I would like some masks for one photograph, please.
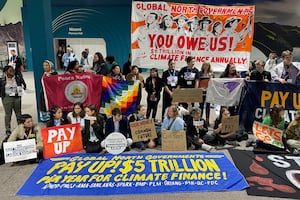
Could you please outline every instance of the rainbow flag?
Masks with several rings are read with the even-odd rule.
[[[115,80],[110,77],[103,76],[102,83],[102,89],[101,100],[100,113],[105,114],[110,116],[111,114],[112,109],[117,107],[121,109],[122,113],[127,116],[134,112],[136,108],[136,104],[137,100],[139,85],[139,81],[121,81]]]

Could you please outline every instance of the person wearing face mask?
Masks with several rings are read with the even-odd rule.
[[[20,123],[21,111],[21,98],[23,94],[23,89],[26,90],[26,85],[24,80],[22,76],[18,74],[15,74],[15,71],[13,67],[8,65],[3,68],[4,76],[4,77],[0,79],[0,93],[2,100],[2,104],[4,109],[5,115],[5,124],[6,134],[8,137],[11,133],[11,121],[12,111],[14,111],[19,124]]]
[[[158,70],[156,68],[152,68],[150,72],[150,76],[146,78],[145,89],[148,95],[147,96],[147,110],[146,117],[149,118],[152,110],[152,118],[155,120],[156,115],[157,111],[158,104],[160,100],[160,95],[162,88],[162,80],[159,76],[158,74]]]

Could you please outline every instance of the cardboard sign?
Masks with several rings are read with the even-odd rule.
[[[256,121],[254,121],[253,126],[253,133],[256,139],[257,139],[263,142],[263,143],[270,144],[272,145],[280,148],[284,148],[283,141],[282,142],[283,131],[279,129],[263,124]]]
[[[173,98],[172,102],[175,103],[183,102],[188,103],[201,102],[199,103],[203,102],[203,93],[201,88],[182,88],[180,89],[175,89],[173,92]]]
[[[55,156],[69,153],[78,152],[82,150],[83,150],[82,139],[80,125],[79,123],[75,124],[70,124],[59,126],[44,128],[41,129],[42,136],[43,140],[43,155],[45,159]]]
[[[155,122],[151,119],[147,119],[145,120],[137,121],[129,123],[131,131],[133,142],[145,141],[145,140],[157,138],[157,135],[154,123]]]
[[[239,115],[234,115],[236,116],[231,116],[227,118],[223,118],[222,121],[222,128],[221,132],[223,133],[227,133],[236,132],[238,129],[239,131]]]
[[[187,150],[186,133],[184,130],[180,131],[163,130],[162,133],[162,151],[185,151]]]
[[[10,142],[7,142],[3,143],[3,146],[5,163],[14,162],[32,159],[37,158],[36,145],[35,139],[30,139],[26,140],[22,140]]]

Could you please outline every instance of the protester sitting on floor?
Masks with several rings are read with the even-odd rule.
[[[101,143],[104,139],[104,135],[103,131],[104,127],[104,119],[98,112],[95,105],[90,105],[85,108],[86,115],[85,120],[85,125],[83,133],[83,146],[87,154],[88,153],[99,153],[103,150],[101,146]]]
[[[179,103],[174,103],[170,105],[175,106],[178,112],[178,118],[179,116],[182,120],[183,118],[183,117],[189,114],[189,110],[184,108],[183,106],[179,105],[177,104]],[[163,117],[167,117],[167,114],[168,108],[166,108],[165,116]],[[188,107],[191,107],[191,104],[188,104]]]
[[[112,111],[112,117],[107,119],[106,121],[105,128],[105,138],[110,134],[114,132],[118,132],[123,134],[127,140],[127,146],[129,147],[132,143],[131,135],[130,137],[129,135],[129,131],[128,122],[127,118],[123,116],[121,110],[118,108],[114,108]],[[129,150],[129,148],[125,149],[128,150]]]
[[[50,119],[46,124],[47,127],[50,127],[63,125],[68,124],[68,121],[63,118],[63,115],[62,108],[56,105],[54,105],[50,110]]]
[[[36,143],[37,158],[38,159],[33,161],[38,161],[42,159],[43,159],[43,146],[41,134],[41,129],[38,125],[33,123],[32,116],[28,114],[22,114],[20,120],[21,123],[15,128],[10,136],[7,141],[8,142],[16,141],[20,140],[35,139]]]
[[[167,116],[165,117],[161,127],[162,130],[170,130],[175,131],[184,130],[184,123],[183,119],[179,116],[179,113],[177,108],[176,105],[171,105],[171,106],[167,108]]]
[[[300,110],[298,110],[295,116],[294,120],[292,120],[288,126],[284,136],[285,138],[287,147],[290,151],[291,152],[295,154],[300,154]]]
[[[276,128],[282,130],[283,132],[285,128],[284,109],[281,105],[274,105],[274,107],[270,109],[270,113],[263,118],[263,124]],[[284,150],[284,149],[277,147],[273,145],[264,143],[261,141],[256,141],[256,149],[262,149],[272,151],[280,151]]]
[[[220,114],[215,121],[214,128],[212,136],[214,137],[214,139],[213,143],[219,145],[223,145],[227,144],[237,146],[239,146],[239,144],[235,141],[237,138],[236,132],[225,132],[227,133],[222,132],[222,119],[230,117],[230,113],[228,109],[224,107],[220,109]]]
[[[142,120],[147,119],[146,116],[146,106],[142,105],[137,105],[136,112],[128,116],[128,119],[129,123]],[[147,146],[149,148],[154,148],[156,144],[155,144],[154,140],[150,139],[149,139],[145,141],[137,142],[133,143],[133,146],[141,150],[145,150]],[[130,135],[132,135],[131,133],[131,129],[130,131]]]
[[[209,152],[214,148],[206,143],[213,143],[213,141],[215,137],[211,135],[207,134],[208,130],[207,124],[205,120],[201,117],[202,113],[200,108],[194,107],[191,111],[189,116],[187,116],[186,121],[187,127],[186,131],[187,141],[187,146],[189,147],[194,144],[195,150],[202,149]]]
[[[84,123],[85,111],[82,103],[81,102],[77,102],[75,103],[74,103],[72,112],[69,112],[67,115],[67,119],[69,123],[74,124],[79,123],[82,131],[84,128]]]

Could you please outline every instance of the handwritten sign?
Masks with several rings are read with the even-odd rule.
[[[157,138],[157,135],[154,123],[155,122],[151,119],[147,119],[145,120],[137,121],[129,123],[130,125],[131,132],[133,141],[134,142],[144,141],[148,139],[152,139]]]
[[[162,133],[162,151],[186,151],[187,149],[186,136],[186,132],[182,130],[183,131],[175,131],[167,130],[163,130]]]
[[[175,89],[173,92],[173,98],[172,102],[175,103],[184,102],[188,103],[201,102],[199,103],[203,102],[203,93],[201,88],[182,88],[180,89]]]
[[[231,116],[227,118],[223,118],[222,121],[222,128],[221,132],[226,133],[236,132],[239,128],[239,115],[234,115],[236,116]]]
[[[254,121],[253,126],[253,133],[255,137],[256,138],[261,141],[267,144],[271,144],[272,145],[280,148],[284,148],[283,141],[282,142],[283,131],[279,129],[263,124],[256,121]]]
[[[37,158],[36,145],[35,139],[30,139],[26,140],[22,140],[10,142],[7,142],[3,143],[3,146],[5,163],[14,162],[32,159]]]

